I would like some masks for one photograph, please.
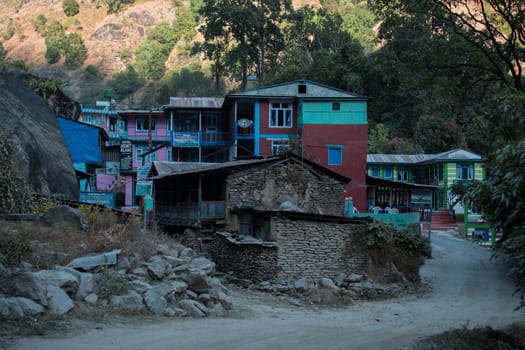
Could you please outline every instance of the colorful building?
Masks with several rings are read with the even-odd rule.
[[[458,215],[463,215],[463,206],[451,192],[451,187],[458,182],[466,184],[470,181],[485,179],[484,158],[474,153],[461,149],[457,149],[437,154],[397,155],[391,154],[367,154],[367,174],[373,178],[409,184],[431,186],[435,188],[432,195],[432,204],[434,209],[443,208],[453,210]]]
[[[107,103],[99,102],[97,108],[83,108],[80,120],[105,129],[110,138],[107,146],[114,147],[116,160],[107,166],[113,173],[116,168],[118,175],[115,181],[125,185],[125,206],[137,206],[137,182],[141,181],[141,174],[146,174],[153,161],[167,161],[209,163],[219,163],[241,159],[262,158],[280,154],[292,148],[296,153],[352,180],[345,188],[345,197],[353,197],[355,206],[362,211],[366,208],[366,158],[368,137],[367,114],[367,98],[363,96],[306,80],[300,80],[226,95],[224,98],[208,97],[171,97],[169,104],[150,110],[112,110]]]

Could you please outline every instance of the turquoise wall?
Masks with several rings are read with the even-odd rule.
[[[298,119],[299,125],[306,124],[367,124],[367,101],[341,101],[335,100],[333,101],[300,101],[299,110],[299,117]],[[332,110],[332,102],[336,102],[340,103],[340,110]]]

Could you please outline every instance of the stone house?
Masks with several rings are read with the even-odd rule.
[[[345,185],[350,179],[308,160],[293,156],[285,156],[220,163],[187,163],[155,162],[149,175],[154,185],[155,217],[158,222],[169,227],[178,227],[183,242],[204,253],[215,261],[219,270],[233,273],[239,277],[257,281],[271,280],[276,278],[293,279],[304,277],[319,278],[326,277],[334,279],[341,274],[370,272],[371,261],[366,245],[369,218],[344,218],[342,198]]]

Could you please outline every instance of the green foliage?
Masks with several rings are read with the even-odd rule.
[[[422,115],[418,120],[414,137],[417,144],[421,145],[425,153],[437,153],[446,151],[451,149],[458,148],[463,145],[462,136],[462,132],[459,126],[452,120],[443,120],[442,118],[431,115]]]
[[[131,105],[133,101],[133,94],[141,87],[145,84],[145,79],[143,78],[137,73],[132,65],[127,65],[126,70],[122,72],[115,74],[108,84],[113,90],[115,94],[115,98],[119,99],[128,98],[128,103]]]
[[[6,29],[2,36],[2,37],[4,40],[8,40],[12,38],[20,29],[20,26],[15,20],[11,19],[10,18]]]
[[[130,287],[129,283],[124,276],[112,270],[106,268],[102,270],[102,272],[98,273],[96,278],[98,287],[98,296],[103,299],[110,297],[114,295],[121,295],[126,294]]]
[[[85,74],[88,79],[93,79],[98,77],[100,72],[99,71],[95,66],[90,64],[85,69]]]
[[[22,257],[30,252],[30,245],[26,236],[14,229],[7,222],[0,222],[0,264],[8,267],[17,266],[21,261]]]
[[[369,144],[368,153],[387,153],[389,150],[389,141],[388,128],[384,124],[380,123],[376,124],[369,134]]]
[[[195,34],[195,28],[197,24],[195,19],[195,15],[187,9],[182,9],[177,12],[176,17],[172,24],[172,30],[175,34],[178,41],[181,37],[187,40],[191,40]]]
[[[401,248],[403,251],[412,252],[425,256],[430,256],[431,249],[429,240],[418,232],[406,230],[398,230],[392,225],[379,221],[375,220],[368,224],[368,232],[366,244],[369,249],[385,249],[391,247]]]
[[[125,47],[121,49],[119,53],[120,55],[121,60],[122,60],[125,62],[129,61],[133,56],[133,53],[130,47]]]
[[[32,21],[32,23],[34,30],[42,36],[46,36],[46,30],[47,18],[42,14],[38,14]]]
[[[0,63],[3,63],[5,61],[7,53],[4,48],[3,45],[4,44],[0,42]]]
[[[165,63],[169,54],[166,49],[166,46],[154,40],[146,39],[137,50],[136,55],[135,68],[141,77],[147,80],[159,80],[164,75],[166,68]]]
[[[70,17],[74,16],[79,13],[79,6],[76,0],[63,0],[62,2],[62,6],[63,10],[66,15],[66,16]]]
[[[67,44],[64,49],[65,61],[65,67],[69,69],[74,69],[78,68],[82,65],[86,58],[87,50],[84,44],[82,37],[77,33],[71,33],[66,36],[66,42]]]
[[[103,0],[107,7],[107,13],[109,14],[114,13],[118,13],[123,8],[126,3],[133,3],[133,0]]]
[[[56,63],[60,60],[61,56],[59,49],[54,46],[48,46],[45,53],[45,58],[47,62],[47,63],[52,64]]]

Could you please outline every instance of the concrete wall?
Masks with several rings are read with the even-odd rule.
[[[320,174],[315,174],[307,167],[293,161],[277,164],[271,166],[236,174],[227,178],[227,207],[241,205],[245,207],[250,207],[261,210],[278,210],[281,203],[287,201],[299,208],[304,212],[311,213],[342,216],[343,212],[342,196],[344,189],[343,184],[330,177]]]

